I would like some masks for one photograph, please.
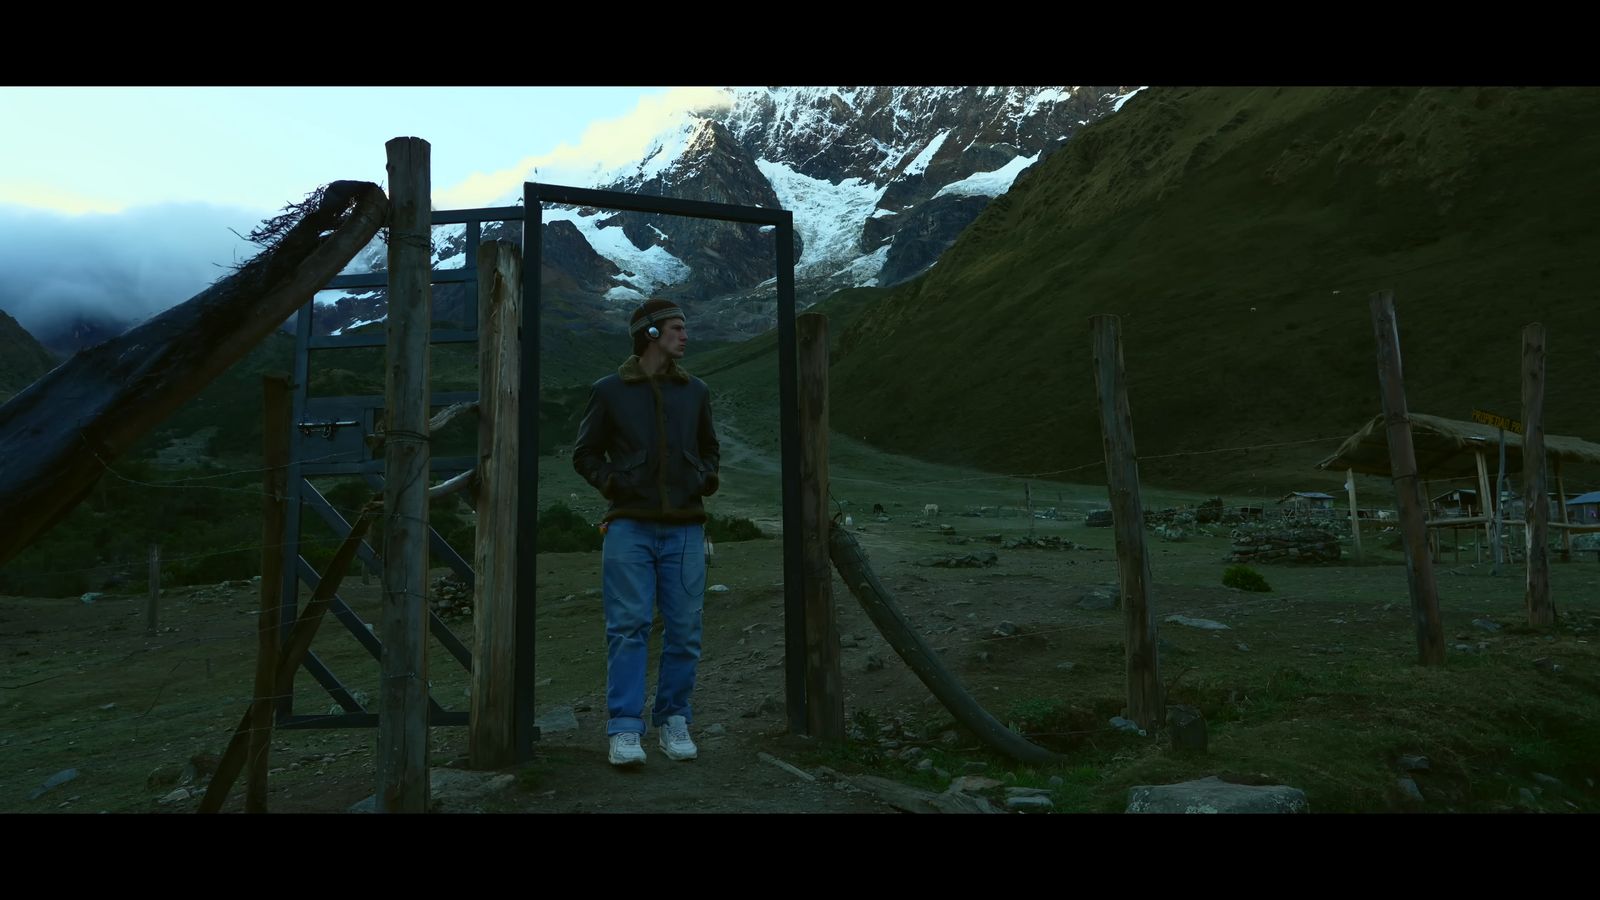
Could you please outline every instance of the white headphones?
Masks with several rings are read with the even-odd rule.
[[[659,339],[662,333],[655,323],[674,318],[685,318],[683,311],[675,306],[648,314],[630,326],[630,334],[643,330],[651,341]]]

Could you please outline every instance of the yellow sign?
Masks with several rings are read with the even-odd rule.
[[[1523,434],[1523,424],[1518,421],[1474,408],[1471,415],[1474,421],[1494,427],[1503,429],[1518,434]]]

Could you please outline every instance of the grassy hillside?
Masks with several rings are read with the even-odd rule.
[[[1368,299],[1375,289],[1395,289],[1411,408],[1464,419],[1475,406],[1520,417],[1520,331],[1535,320],[1549,328],[1547,431],[1600,438],[1600,397],[1587,387],[1600,361],[1600,321],[1589,295],[1600,271],[1600,236],[1588,211],[1600,200],[1600,94],[1582,89],[1151,89],[1135,97],[1122,112],[1086,130],[990,206],[930,273],[889,293],[846,332],[833,376],[835,427],[897,451],[1004,471],[1050,470],[1099,460],[1101,449],[1094,401],[1089,316],[1120,315],[1142,476],[1160,483],[1249,492],[1335,483],[1341,478],[1310,469],[1337,441],[1263,451],[1150,459],[1181,451],[1345,437],[1380,409]]]
[[[0,403],[3,403],[56,365],[59,361],[11,316],[0,309]]]

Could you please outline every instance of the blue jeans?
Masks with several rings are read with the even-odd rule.
[[[649,637],[657,606],[664,624],[652,724],[660,727],[669,716],[680,715],[693,722],[690,701],[701,651],[703,601],[706,575],[703,526],[621,518],[611,521],[604,539],[602,576],[607,645],[607,734],[645,731],[644,708]]]

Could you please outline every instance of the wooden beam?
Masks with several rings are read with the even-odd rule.
[[[1493,542],[1494,556],[1494,563],[1491,574],[1498,575],[1500,565],[1505,562],[1504,544],[1506,520],[1502,501],[1505,491],[1507,456],[1506,431],[1501,427],[1498,431],[1499,437],[1499,455],[1498,472],[1494,492],[1494,538]]]
[[[458,474],[437,485],[430,487],[427,493],[430,501],[437,500],[464,491],[475,494],[478,481],[478,469],[475,468]]]
[[[454,420],[462,415],[477,412],[479,407],[479,401],[463,401],[451,405],[433,416],[429,421],[429,434],[442,430]],[[480,294],[482,289],[480,282]],[[480,333],[480,342],[482,337]]]
[[[1146,549],[1139,476],[1118,317],[1109,315],[1091,316],[1096,395],[1115,536],[1124,619],[1127,716],[1141,727],[1152,731],[1162,726],[1165,718],[1149,557]]]
[[[1384,410],[1384,420],[1407,564],[1407,574],[1420,663],[1424,665],[1441,664],[1444,660],[1444,639],[1438,604],[1437,586],[1428,544],[1425,501],[1421,493],[1406,399],[1397,322],[1394,309],[1392,292],[1386,290],[1371,295],[1370,303],[1377,348],[1377,365]]]
[[[276,708],[275,677],[278,660],[279,613],[282,584],[285,524],[287,517],[287,472],[290,459],[290,442],[292,391],[289,377],[282,375],[263,376],[263,515],[258,648],[254,700],[250,710],[250,736],[247,767],[246,813],[267,812],[267,786],[274,712]]]
[[[994,718],[943,664],[937,654],[905,619],[889,591],[876,576],[854,536],[843,525],[831,527],[829,553],[839,575],[888,644],[957,721],[991,749],[1022,762],[1037,765],[1060,764],[1064,757],[1031,742]]]
[[[469,725],[469,765],[480,770],[503,768],[518,761],[515,744],[516,596],[516,536],[519,505],[518,477],[521,359],[518,336],[522,313],[522,262],[520,250],[508,241],[483,242],[478,251],[479,406],[476,499],[477,516],[474,557],[474,628],[475,640]]]
[[[430,144],[420,138],[401,137],[386,143],[392,210],[388,248],[388,288],[384,513],[384,585],[379,632],[384,648],[380,668],[376,809],[380,812],[426,812],[430,800],[426,622],[429,437],[429,368],[431,220]]]
[[[1489,545],[1493,553],[1498,554],[1494,547],[1495,532],[1492,520],[1497,499],[1492,496],[1487,471],[1484,455],[1482,449],[1476,449],[1475,454],[1478,475],[1480,511],[1485,520],[1485,544]]]
[[[1570,517],[1567,505],[1567,499],[1562,477],[1561,458],[1556,456],[1554,463],[1555,476],[1559,501],[1558,505],[1561,518],[1561,525],[1566,526],[1570,525]],[[1562,562],[1571,562],[1571,531],[1564,528],[1561,532],[1562,536]]]
[[[820,740],[841,743],[846,738],[839,639],[829,560],[829,421],[828,410],[829,372],[827,318],[821,313],[806,313],[797,318],[799,377],[798,404],[801,451],[802,554],[804,573],[806,652],[806,702],[808,734]]]
[[[1555,624],[1555,610],[1550,595],[1548,541],[1549,497],[1545,472],[1546,461],[1543,419],[1545,388],[1545,329],[1541,323],[1531,323],[1523,329],[1522,381],[1523,433],[1523,492],[1525,509],[1526,575],[1525,602],[1529,626],[1541,627]]]
[[[269,249],[202,292],[114,338],[79,352],[0,407],[0,511],[0,566],[80,503],[109,465],[279,327],[372,240],[387,212],[387,202],[378,186],[363,182],[334,182],[323,191],[321,201]]]
[[[351,530],[336,552],[327,569],[322,573],[317,587],[303,612],[296,619],[288,639],[278,650],[272,696],[287,696],[292,689],[293,676],[308,652],[315,634],[373,519],[381,507],[375,502],[364,509],[352,525]],[[252,724],[260,700],[253,700],[239,722],[198,807],[199,813],[214,813],[218,811],[245,763],[251,742]]]
[[[1353,469],[1347,469],[1347,479],[1346,484],[1348,495],[1353,542],[1353,548],[1357,562],[1360,563],[1363,559],[1363,552],[1360,526]]]

